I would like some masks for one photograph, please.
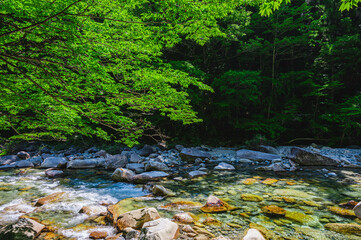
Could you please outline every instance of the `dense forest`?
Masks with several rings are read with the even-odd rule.
[[[164,1],[132,0],[120,1],[102,0],[96,1],[80,0],[76,1],[64,0],[60,1],[15,0],[0,2],[0,121],[1,141],[22,139],[52,141],[98,140],[117,141],[131,146],[141,141],[177,141],[192,144],[207,143],[216,145],[226,144],[231,145],[252,141],[270,141],[281,144],[308,142],[317,142],[335,146],[359,144],[361,133],[361,12],[359,1],[352,0],[234,1],[192,1],[180,0]]]

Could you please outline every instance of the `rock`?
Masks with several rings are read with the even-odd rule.
[[[99,205],[88,205],[90,206],[86,206],[82,207],[79,213],[84,213],[90,216],[97,215],[106,215],[107,213],[107,208],[105,206]]]
[[[187,212],[182,212],[184,213],[179,213],[173,216],[173,220],[179,223],[184,224],[191,224],[195,222],[195,221],[191,215]]]
[[[21,161],[17,161],[15,164],[15,167],[21,168],[34,167],[34,165],[31,161],[27,160],[19,160]]]
[[[144,145],[142,149],[139,150],[138,154],[141,156],[147,156],[151,154],[152,153],[156,152],[156,149],[155,148],[151,146],[146,144],[147,145]]]
[[[167,240],[176,239],[178,236],[179,232],[179,228],[177,224],[173,222],[168,219],[163,218],[159,218],[159,219],[147,222],[143,225],[140,236],[139,240]]]
[[[118,154],[109,157],[105,159],[105,168],[107,169],[111,169],[124,168],[128,162],[128,159],[126,155],[122,154]]]
[[[208,173],[203,171],[195,170],[197,171],[192,171],[188,173],[188,176],[191,178],[193,178],[207,175]]]
[[[40,167],[43,168],[61,168],[66,166],[67,162],[68,162],[66,158],[60,157],[47,157],[43,162]]]
[[[74,169],[82,169],[91,168],[95,168],[101,165],[101,160],[97,159],[85,159],[81,160],[73,160],[68,162],[67,164],[67,168]]]
[[[328,210],[338,215],[343,216],[347,216],[352,217],[356,216],[354,211],[347,209],[341,208],[337,206],[330,206],[329,205]]]
[[[94,158],[98,158],[103,157],[101,158],[106,158],[108,154],[107,153],[105,150],[101,150],[97,152],[93,155]]]
[[[7,240],[32,240],[36,238],[44,228],[45,226],[31,219],[27,218],[20,218],[19,221],[14,224],[6,226],[0,229],[0,239]]]
[[[171,196],[175,196],[175,194],[170,190],[160,185],[154,185],[151,190],[154,196],[166,196],[164,197]]]
[[[138,240],[140,235],[140,231],[130,228],[128,228],[130,229],[125,232],[127,232],[125,238],[125,240]]]
[[[61,177],[64,175],[64,172],[60,170],[48,169],[45,171],[45,175],[50,178],[54,178]]]
[[[18,158],[23,160],[28,159],[30,158],[30,154],[24,151],[21,151],[17,153],[17,156]]]
[[[242,240],[266,240],[260,232],[256,229],[255,229],[252,228],[248,230],[246,234],[243,238]]]
[[[263,201],[263,197],[253,194],[242,194],[241,196],[242,200],[247,201],[258,202]]]
[[[302,166],[335,166],[339,165],[339,161],[323,155],[302,148],[296,147],[292,147],[290,152],[291,154],[289,157],[295,162]]]
[[[319,227],[320,225],[320,224],[317,218],[313,216],[307,215],[301,212],[291,211],[286,211],[286,213],[285,217],[291,220],[302,224],[303,225],[307,225],[313,227]]]
[[[326,175],[329,177],[337,177],[337,174],[333,172],[330,172]]]
[[[154,208],[144,208],[125,213],[118,216],[116,223],[117,226],[120,231],[124,229],[125,228],[130,227],[136,229],[141,229],[144,223],[154,220],[159,219],[160,217],[156,209]]]
[[[138,163],[142,162],[142,158],[137,154],[133,152],[133,153],[130,154],[129,161],[131,163]]]
[[[242,150],[238,150],[236,153],[237,158],[254,160],[255,161],[272,161],[277,159],[281,159],[282,158],[278,155],[261,152],[249,150],[243,149]]]
[[[272,171],[277,172],[282,172],[286,171],[284,164],[280,163],[274,163],[269,166]]]
[[[267,205],[269,206],[265,206],[262,208],[262,212],[263,212],[270,215],[279,216],[285,216],[286,212],[286,210],[275,205]]]
[[[161,179],[169,176],[170,175],[166,173],[161,171],[152,171],[150,172],[146,172],[139,174],[135,175],[132,180],[133,181],[138,183],[142,183],[144,182],[160,180]]]
[[[344,234],[350,234],[361,235],[361,225],[357,224],[350,224],[332,223],[327,223],[326,225],[325,223],[325,228],[332,231]]]
[[[145,171],[168,171],[170,170],[166,164],[164,163],[153,160],[150,160],[145,166]]]
[[[90,153],[95,153],[99,151],[99,149],[98,148],[94,146],[94,147],[88,149],[87,152]]]
[[[20,160],[17,155],[8,155],[6,156],[0,157],[0,165],[8,165],[15,162]]]
[[[112,180],[117,181],[124,181],[129,182],[133,181],[133,176],[134,178],[135,174],[133,171],[127,169],[121,168],[117,168],[113,173],[111,176]]]
[[[269,178],[268,178],[264,180],[263,179],[262,183],[267,185],[271,185],[278,182],[278,180],[277,179]]]
[[[312,196],[305,192],[299,190],[293,189],[275,189],[273,193],[275,197],[276,196],[292,197],[299,198],[308,199],[312,197]]]
[[[27,159],[32,162],[34,166],[40,166],[43,161],[43,158],[40,156],[35,156],[33,157],[29,158],[31,159]]]
[[[218,164],[214,169],[215,170],[226,170],[231,171],[235,170],[235,167],[231,165],[224,162],[222,162]]]
[[[194,163],[195,159],[199,158],[202,159],[211,158],[211,154],[210,154],[207,152],[193,148],[183,148],[179,155],[183,161],[190,162]]]
[[[103,239],[107,237],[108,235],[108,233],[106,232],[94,231],[96,232],[91,232],[89,236],[89,238],[94,239]]]
[[[354,212],[356,216],[360,219],[361,219],[361,202],[359,202],[353,209]]]
[[[220,212],[230,211],[235,209],[235,207],[231,206],[227,203],[221,200],[215,196],[211,195],[210,195],[207,200],[206,204],[201,208],[202,211],[207,213]]]
[[[140,174],[138,173],[143,173],[145,171],[145,167],[143,163],[130,163],[126,165],[126,168],[130,170],[135,171],[133,172]]]
[[[257,179],[252,178],[249,178],[242,180],[242,184],[249,185],[251,185],[257,182]]]
[[[181,152],[184,148],[184,146],[180,145],[175,145],[175,149],[179,152]]]
[[[215,238],[210,239],[212,240],[230,240],[230,239],[225,237],[221,235]]]
[[[61,198],[65,193],[66,192],[56,192],[58,193],[54,193],[45,197],[38,199],[35,205],[36,207],[41,206],[48,203],[54,202]]]
[[[279,153],[279,152],[276,148],[269,146],[263,145],[259,145],[257,148],[257,150],[262,152],[278,155]]]

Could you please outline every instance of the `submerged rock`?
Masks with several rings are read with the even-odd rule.
[[[222,162],[218,164],[214,169],[215,170],[226,170],[231,171],[235,170],[235,167],[232,165],[228,164],[224,162]]]
[[[261,152],[251,150],[241,149],[243,150],[238,150],[236,154],[237,158],[254,160],[255,161],[272,161],[277,159],[281,159],[282,158],[278,155]]]
[[[266,240],[260,232],[256,229],[255,229],[252,228],[248,230],[246,234],[243,238],[242,240]]]
[[[135,210],[119,215],[117,219],[116,224],[119,230],[122,230],[129,227],[132,228],[137,229],[141,229],[144,223],[148,222],[149,221],[155,220],[160,218],[158,211],[154,208],[145,208],[141,209]]]
[[[336,166],[340,164],[341,163],[337,160],[318,153],[313,152],[302,148],[296,147],[292,147],[291,150],[291,155],[289,156],[293,161],[302,166]]]
[[[193,162],[196,160],[194,159],[201,158],[199,159],[211,158],[211,154],[210,154],[207,152],[193,148],[183,148],[179,155],[183,161],[189,162]]]
[[[258,202],[263,201],[263,197],[253,194],[242,194],[241,196],[242,200],[247,201]]]
[[[52,169],[48,169],[45,171],[45,175],[50,178],[54,178],[61,177],[65,174],[64,173],[62,170],[57,170],[50,168]]]
[[[32,240],[36,238],[44,228],[45,226],[31,219],[27,218],[21,218],[17,223],[10,225],[4,227],[0,229],[0,239],[7,240]]]
[[[215,196],[211,195],[212,196],[209,196],[206,203],[201,209],[202,211],[207,213],[218,212],[223,212],[233,210],[236,208],[232,206],[231,206],[227,203],[221,200]]]
[[[347,209],[342,208],[337,206],[330,206],[329,205],[328,210],[338,215],[343,216],[347,216],[352,217],[356,216],[354,211]]]
[[[141,240],[167,240],[176,239],[179,233],[179,228],[177,224],[173,222],[168,219],[162,218],[160,218],[155,220],[147,222],[144,224],[139,238]]]
[[[286,212],[286,210],[275,205],[267,205],[269,206],[265,206],[262,208],[262,212],[263,212],[270,215],[279,216],[285,216]]]
[[[348,234],[361,235],[361,225],[357,224],[350,224],[332,223],[327,223],[326,225],[325,223],[325,228],[332,231],[344,234]]]

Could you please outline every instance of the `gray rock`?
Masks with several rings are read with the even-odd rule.
[[[88,149],[87,152],[90,153],[95,153],[99,151],[99,149],[98,148],[94,146],[94,147]]]
[[[227,170],[231,171],[235,170],[235,167],[231,165],[224,162],[222,162],[218,164],[214,169],[215,170]]]
[[[145,167],[144,164],[140,163],[130,163],[126,165],[126,168],[133,171],[138,174],[139,173],[143,173],[145,171]]]
[[[291,147],[291,155],[288,157],[290,158],[295,162],[302,166],[335,166],[339,165],[339,161],[336,159],[331,158],[305,149],[297,147],[293,147],[292,149]]]
[[[331,177],[337,177],[337,174],[333,172],[330,172],[326,174],[328,175],[326,176]]]
[[[94,158],[100,158],[101,157],[106,158],[107,156],[107,152],[105,150],[101,150],[99,151],[94,154]]]
[[[361,219],[361,202],[360,202],[353,208],[353,212],[354,211],[356,216],[360,219]]]
[[[77,160],[69,161],[67,164],[67,168],[77,169],[88,168],[95,168],[100,166],[105,160],[103,159],[85,159],[83,160]]]
[[[30,154],[24,151],[21,151],[17,153],[18,158],[23,159],[21,160],[25,160],[29,158],[30,158]]]
[[[22,161],[17,161],[15,164],[16,167],[21,168],[34,167],[34,165],[31,161],[27,160],[20,160]]]
[[[110,169],[114,169],[121,168],[125,167],[128,162],[128,159],[126,155],[122,154],[118,154],[109,157],[105,159],[105,168]]]
[[[272,161],[276,159],[280,159],[282,158],[278,155],[272,154],[256,151],[244,149],[236,151],[236,155],[237,157],[243,159],[248,159],[256,161]]]
[[[67,162],[68,162],[66,158],[62,157],[47,157],[43,162],[40,167],[43,168],[61,168],[66,166]]]
[[[258,147],[259,151],[272,154],[278,155],[279,153],[279,152],[276,148],[269,146],[263,145],[259,145]]]
[[[0,170],[3,170],[15,168],[15,164],[9,165],[11,164],[7,165],[4,165],[0,166]]]
[[[6,156],[0,157],[0,165],[8,165],[15,162],[20,160],[17,155],[8,155]]]
[[[35,156],[33,157],[29,158],[31,159],[27,159],[32,162],[34,166],[40,166],[43,161],[43,158],[40,156]]]
[[[207,172],[196,170],[197,171],[192,171],[188,173],[188,176],[191,178],[193,178],[207,175]]]
[[[143,160],[142,159],[139,155],[135,153],[131,153],[129,158],[129,162],[132,163],[139,163]]]
[[[138,154],[141,156],[148,156],[152,153],[156,152],[156,148],[146,144],[147,145],[142,146],[144,147],[138,151]]]
[[[151,189],[152,192],[154,196],[160,196],[164,197],[171,196],[175,196],[175,194],[170,190],[160,185],[154,185]]]
[[[132,180],[135,182],[139,182],[140,183],[144,182],[160,180],[161,179],[169,176],[170,175],[166,173],[161,171],[152,171],[150,172],[146,172],[139,174],[135,175]]]
[[[274,163],[268,166],[260,167],[259,167],[255,170],[271,171],[278,172],[282,172],[286,171],[286,166],[284,164],[280,163]]]
[[[169,219],[161,218],[160,218],[155,220],[146,222],[143,226],[141,232],[139,239],[142,240],[167,240],[176,239],[178,235],[179,230],[179,226],[175,223],[171,221]]]
[[[32,240],[36,238],[44,228],[45,226],[31,219],[27,218],[21,218],[17,223],[10,225],[4,227],[0,229],[0,239],[5,240]]]
[[[190,162],[195,162],[195,159],[199,158],[202,159],[211,158],[211,154],[207,152],[200,150],[199,150],[195,148],[183,148],[179,155],[183,161]]]
[[[62,177],[64,174],[64,172],[60,170],[48,169],[50,170],[46,170],[45,173],[45,175],[50,178],[55,178]]]
[[[156,161],[154,160],[150,160],[145,166],[145,171],[169,171],[169,169],[167,165],[161,162]]]
[[[129,182],[133,181],[135,174],[134,172],[128,169],[121,168],[117,168],[113,173],[111,176],[112,180],[117,181],[124,182],[122,181]]]

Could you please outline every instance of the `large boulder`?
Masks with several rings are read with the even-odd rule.
[[[62,157],[47,157],[43,162],[40,167],[43,168],[61,168],[66,166],[68,161],[66,158]]]
[[[124,181],[129,182],[133,181],[135,174],[134,172],[128,169],[122,168],[117,168],[113,173],[111,176],[112,180],[117,181],[123,182]]]
[[[281,158],[279,155],[266,153],[257,151],[249,150],[245,149],[240,149],[242,150],[238,150],[236,153],[237,158],[254,160],[255,161],[271,161],[281,159]]]
[[[165,163],[159,162],[155,160],[150,160],[145,166],[145,171],[169,171],[169,168]]]
[[[16,167],[21,168],[34,167],[34,164],[29,160],[20,160],[19,162],[18,160],[15,164]]]
[[[179,232],[179,228],[177,224],[173,222],[168,219],[163,218],[159,218],[159,219],[147,222],[144,224],[140,235],[140,240],[167,240],[176,239],[178,236]]]
[[[288,156],[296,163],[300,165],[307,166],[335,166],[339,165],[340,162],[336,159],[331,158],[321,154],[310,151],[309,150],[297,147],[292,147],[290,153],[292,155]]]
[[[124,168],[128,162],[128,159],[126,155],[124,154],[118,154],[109,157],[105,159],[105,166],[107,169],[111,169]]]
[[[17,155],[8,155],[6,156],[0,157],[0,165],[8,165],[15,162],[20,160]]]
[[[194,159],[201,158],[199,159],[211,158],[211,154],[207,152],[200,150],[199,150],[195,148],[183,148],[179,155],[183,161],[189,162],[193,162],[196,160]]]
[[[44,228],[45,226],[31,219],[27,218],[21,218],[17,223],[10,225],[4,227],[0,229],[0,239],[7,240],[32,240],[36,238]]]
[[[68,162],[67,164],[67,168],[77,169],[88,168],[95,168],[100,166],[100,164],[101,166],[103,161],[104,163],[104,159],[86,159],[80,160],[76,159],[78,160],[73,160]]]
[[[170,175],[166,173],[161,171],[153,171],[149,172],[145,172],[140,174],[135,175],[132,180],[133,181],[137,183],[141,183],[150,181],[154,181],[159,180],[161,179],[169,176]]]
[[[141,209],[135,210],[119,215],[116,222],[117,227],[120,231],[128,227],[136,229],[141,229],[143,226],[143,224],[149,221],[155,220],[160,218],[158,211],[154,208],[145,208]]]

